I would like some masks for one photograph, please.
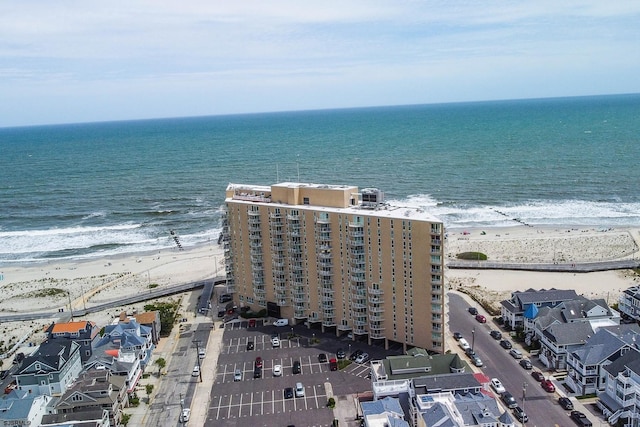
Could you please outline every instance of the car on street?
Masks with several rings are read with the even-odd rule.
[[[500,331],[495,330],[491,330],[490,332],[490,336],[496,340],[500,340],[502,339],[502,335]]]
[[[252,341],[248,341],[246,346],[246,350],[249,351],[254,349],[254,342]]]
[[[541,382],[541,385],[544,390],[550,393],[555,392],[555,387],[553,383],[550,380],[546,379]]]
[[[573,410],[574,408],[573,404],[569,398],[565,397],[560,397],[558,400],[558,402],[563,409],[568,410]]]
[[[536,381],[540,382],[544,380],[544,375],[542,372],[538,371],[533,371],[532,370],[531,375]]]
[[[471,347],[465,338],[460,338],[458,341],[458,343],[459,347],[466,351],[468,348],[472,348]]]
[[[303,385],[301,382],[297,382],[296,385],[295,389],[295,393],[296,397],[304,397],[305,395],[305,390]]]
[[[505,349],[511,349],[512,347],[512,345],[510,341],[506,339],[504,339],[500,341],[500,346],[504,348]]]
[[[184,408],[181,413],[180,418],[180,422],[185,423],[189,421],[190,417],[190,412],[191,412],[189,408]]]
[[[248,323],[248,327],[256,327],[256,319],[249,319]]]
[[[475,318],[479,323],[486,323],[486,317],[484,315],[478,314],[477,314]]]
[[[256,357],[254,365],[257,368],[262,368],[263,364],[263,361],[261,357]]]
[[[518,406],[516,399],[514,398],[512,394],[507,391],[506,391],[500,395],[502,400],[508,408],[512,409]]]
[[[281,376],[282,374],[282,366],[278,364],[275,364],[273,368],[273,376]]]
[[[8,375],[10,371],[8,370],[2,370],[0,373],[0,379],[4,380]]]
[[[297,360],[293,362],[292,371],[293,374],[300,374],[301,372],[301,365],[300,361],[297,361]]]
[[[241,381],[242,379],[242,371],[240,369],[236,369],[234,373],[234,382]]]
[[[506,390],[499,379],[497,378],[492,378],[490,382],[492,388],[499,394],[506,392]]]
[[[272,338],[271,339],[271,343],[274,348],[280,347],[280,341],[278,337],[274,337]]]
[[[523,359],[519,361],[519,365],[523,368],[527,370],[533,369],[532,368],[532,363],[527,359]]]
[[[292,387],[288,387],[284,389],[284,398],[286,399],[290,399],[294,397],[294,392]]]
[[[363,350],[358,349],[351,353],[351,354],[349,357],[350,360],[355,361],[357,357],[363,353]]]
[[[590,422],[585,414],[579,411],[575,410],[571,412],[570,417],[578,426],[585,427],[592,427],[592,423]]]
[[[338,349],[336,352],[336,355],[339,360],[345,359],[346,355],[345,351],[342,349]]]
[[[453,335],[453,337],[456,341],[464,337],[463,336],[460,332],[454,332]]]
[[[470,357],[474,356],[476,354],[474,350],[470,347],[465,349],[465,354]]]
[[[523,355],[521,351],[517,349],[513,348],[509,351],[509,354],[515,359],[522,359],[523,357]]]
[[[475,315],[474,316],[478,314],[478,311],[476,307],[470,307],[469,306],[468,311],[471,315]]]
[[[481,367],[483,366],[483,362],[477,354],[475,354],[469,358],[471,359],[471,360],[476,367]]]
[[[333,371],[337,371],[338,369],[338,364],[337,359],[333,358],[332,357],[329,361],[330,366],[330,370]]]
[[[523,423],[529,422],[528,421],[528,417],[522,408],[518,406],[517,406],[512,409],[513,413],[517,420]]]
[[[368,360],[369,362],[370,356],[367,354],[369,353],[362,353],[356,358],[355,362],[361,364],[366,363]]]
[[[322,353],[321,352],[318,356],[318,362],[321,363],[326,363],[328,359],[327,358],[326,354]]]
[[[254,370],[254,378],[261,378],[262,376],[262,368],[260,367],[255,367]]]
[[[195,377],[199,376],[200,372],[200,368],[197,364],[193,369],[191,375],[191,376]]]

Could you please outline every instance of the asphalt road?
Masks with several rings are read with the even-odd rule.
[[[569,426],[575,425],[569,418],[569,412],[562,409],[557,402],[559,394],[545,392],[537,381],[530,376],[531,371],[523,369],[514,358],[489,335],[491,329],[499,329],[487,315],[487,323],[481,324],[467,311],[469,304],[460,296],[449,292],[449,328],[451,332],[461,332],[467,341],[474,346],[476,352],[485,364],[480,370],[490,378],[498,377],[505,387],[515,398],[528,415],[529,420],[525,425],[542,427]],[[530,358],[535,368],[545,373],[544,366],[534,358]],[[526,398],[523,406],[522,398],[524,384],[526,384]],[[503,332],[503,337],[514,341]],[[528,353],[523,351],[524,357],[528,358]]]

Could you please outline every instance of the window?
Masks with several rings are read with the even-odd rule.
[[[308,205],[310,204],[309,197],[304,197],[303,199],[303,203],[304,205]]]

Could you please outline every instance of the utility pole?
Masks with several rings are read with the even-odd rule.
[[[527,383],[525,382],[523,383],[522,394],[522,411],[523,413],[522,426],[525,427],[525,419],[524,421],[525,407],[526,391]]]
[[[475,342],[475,326],[472,330],[472,344],[471,349],[474,350],[475,344],[474,346]]]
[[[200,361],[199,350],[199,346],[201,343],[201,341],[199,340],[195,340],[192,342],[196,345],[197,353],[197,364],[199,372],[199,379],[201,383],[203,381],[202,376],[202,371]]]
[[[69,303],[69,311],[70,309],[71,320],[73,320],[73,312],[71,299],[70,295],[70,291],[67,291]]]
[[[181,424],[184,424],[184,420],[182,416],[182,414],[184,410],[184,401],[182,393],[179,394],[180,398],[180,405],[181,409],[179,417]]]

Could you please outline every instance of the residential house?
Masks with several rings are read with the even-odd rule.
[[[624,317],[635,320],[636,321],[640,321],[640,286],[633,286],[623,291],[619,298],[619,304],[618,308]]]
[[[161,330],[160,313],[159,311],[150,311],[137,314],[133,316],[140,325],[145,326],[151,328],[151,339],[153,344],[157,345],[160,339]]]
[[[553,288],[548,290],[543,289],[539,290],[529,289],[523,292],[519,291],[513,292],[510,299],[501,302],[501,315],[505,326],[513,330],[520,327],[525,329],[525,312],[532,307],[539,309],[543,307],[554,307],[562,302],[576,299],[578,295],[572,290],[558,290]]]
[[[127,388],[125,383],[126,377],[122,376],[112,375],[110,371],[106,370],[97,370],[93,369],[80,375],[80,376],[58,400],[55,405],[55,410],[59,414],[86,412],[88,411],[93,413],[97,410],[107,410],[109,414],[109,418],[111,426],[119,426],[122,416],[122,409],[128,405]]]
[[[137,353],[140,359],[143,370],[148,363],[155,347],[153,340],[152,327],[142,325],[137,322],[135,318],[127,316],[123,311],[117,321],[112,324],[105,327],[103,338],[107,335],[111,341],[119,344],[121,348],[127,351],[131,350]]]
[[[640,357],[636,343],[640,343],[640,327],[636,325],[621,325],[616,327],[607,327],[601,328],[580,347],[568,353],[567,363],[568,375],[565,381],[566,385],[572,389],[574,393],[582,396],[604,391],[607,377],[606,367],[628,352],[634,353],[636,357]]]
[[[18,426],[37,426],[41,425],[41,421],[47,410],[47,406],[52,398],[48,395],[37,395],[24,390],[18,390],[16,389],[0,398],[0,425],[9,427]]]
[[[616,425],[620,419],[635,420],[624,425],[637,425],[640,421],[640,381],[640,358],[636,351],[628,351],[624,355],[608,365],[604,366],[604,370],[606,371],[605,390],[598,393],[598,398],[597,405],[602,411],[604,416],[611,425]]]
[[[92,353],[92,347],[99,335],[99,329],[94,322],[86,321],[72,321],[63,323],[52,323],[46,330],[47,336],[49,340],[57,340],[61,339],[74,341],[80,345],[80,350],[81,360],[83,364],[89,359]]]
[[[74,341],[60,340],[48,340],[43,342],[35,352],[25,358],[19,371],[14,374],[18,389],[27,391],[36,395],[43,395],[60,396],[70,386],[80,373],[82,369],[80,353],[80,345]]]
[[[619,325],[620,321],[619,314],[610,308],[603,299],[590,300],[578,295],[574,300],[562,302],[553,307],[543,307],[538,310],[533,322],[533,328],[530,332],[528,339],[537,339],[540,343],[540,349],[539,358],[544,365],[551,369],[564,370],[566,366],[567,353],[579,348],[593,335],[598,328]]]
[[[94,409],[96,410],[76,413],[48,414],[44,416],[41,424],[37,425],[40,427],[118,427],[111,424],[109,420],[109,414],[107,410]]]
[[[410,425],[405,419],[405,413],[400,403],[400,398],[386,397],[382,399],[368,402],[361,402],[360,405],[362,411],[362,415],[366,426],[377,426],[410,427]]]

